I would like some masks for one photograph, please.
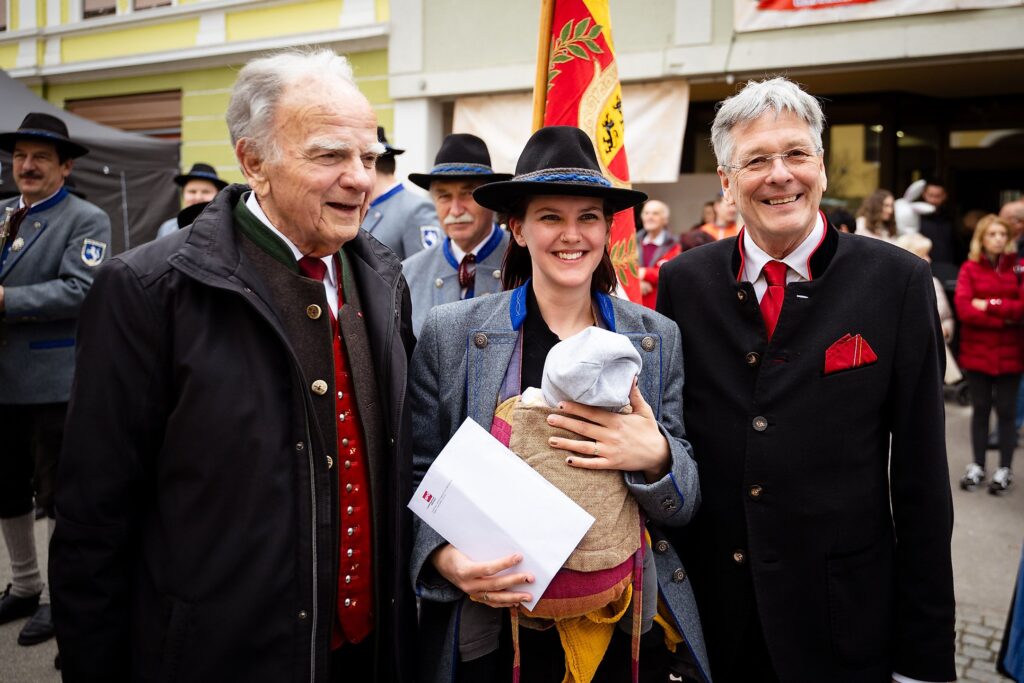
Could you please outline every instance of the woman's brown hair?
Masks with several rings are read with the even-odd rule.
[[[527,248],[519,245],[512,235],[502,263],[501,274],[502,286],[504,290],[514,289],[525,283],[532,275],[532,258]],[[618,283],[615,271],[606,245],[601,260],[594,272],[591,281],[591,290],[608,294],[614,292]],[[521,223],[525,220],[527,208],[534,196],[525,196],[515,201],[507,214],[509,226],[514,218]],[[608,203],[604,201],[603,212],[610,232],[614,213]]]

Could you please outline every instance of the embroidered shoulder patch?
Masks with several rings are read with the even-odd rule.
[[[438,226],[434,225],[426,225],[419,228],[421,235],[421,242],[424,248],[429,248],[438,242],[440,238],[440,231]]]
[[[105,243],[88,238],[84,239],[81,254],[81,259],[87,266],[94,267],[99,265],[103,260],[107,247]]]

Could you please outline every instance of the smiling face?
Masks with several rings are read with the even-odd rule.
[[[477,204],[472,195],[473,190],[483,184],[483,181],[463,180],[449,180],[447,181],[433,181],[430,186],[430,191],[437,213],[446,233],[463,252],[469,252],[487,237],[493,230],[494,212]]]
[[[25,139],[16,141],[12,154],[12,164],[15,183],[22,195],[26,204],[31,205],[45,199],[59,190],[72,169],[72,159],[60,161],[58,152],[54,144]]]
[[[276,109],[272,126],[277,154],[263,155],[251,140],[241,139],[236,146],[236,153],[261,207],[274,226],[284,234],[306,255],[320,257],[337,252],[343,244],[356,236],[368,206],[375,177],[374,165],[377,153],[376,117],[367,100],[355,88],[339,79],[326,78],[320,81],[306,82],[289,87],[282,95]]]
[[[761,156],[782,154],[799,150],[815,152],[802,161],[785,163],[781,158],[771,159],[763,169],[758,171],[720,167],[719,172],[725,201],[736,206],[745,223],[747,233],[755,243],[775,258],[784,258],[809,235],[816,222],[821,198],[827,184],[823,160],[816,150],[809,126],[795,114],[784,111],[778,117],[771,111],[754,120],[739,124],[730,131],[735,145],[731,164],[741,166],[747,161]]]
[[[598,198],[565,196],[538,196],[529,200],[523,220],[510,216],[509,226],[516,243],[528,249],[532,262],[532,277],[535,291],[590,292],[591,279],[606,250],[609,236],[609,220],[604,214],[603,200]]]

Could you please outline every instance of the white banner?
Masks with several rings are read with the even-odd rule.
[[[929,13],[1024,6],[1024,0],[734,0],[735,31],[742,32],[871,19],[887,18]]]
[[[684,79],[645,84],[623,84],[622,89],[623,114],[625,121],[625,140],[631,183],[672,183],[678,180],[688,109],[689,86]],[[481,137],[488,145],[493,167],[497,172],[514,172],[516,161],[531,133],[532,109],[532,93],[461,97],[455,101],[452,131],[456,133],[470,133]]]

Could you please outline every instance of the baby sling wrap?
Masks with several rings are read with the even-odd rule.
[[[642,623],[642,579],[645,530],[638,505],[626,487],[621,471],[572,468],[566,465],[564,452],[548,446],[549,437],[579,438],[576,434],[547,425],[547,416],[558,411],[550,408],[523,405],[520,400],[523,333],[519,333],[499,394],[491,430],[495,437],[594,517],[595,522],[556,575],[532,612],[520,606],[510,608],[514,651],[513,682],[518,683],[520,670],[519,625],[539,630],[556,627],[566,658],[566,675],[562,683],[590,683],[606,652],[616,625],[632,603],[633,617],[631,658],[632,680],[638,681],[639,648]]]

